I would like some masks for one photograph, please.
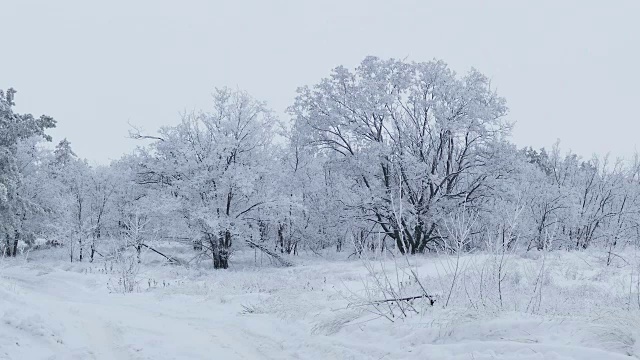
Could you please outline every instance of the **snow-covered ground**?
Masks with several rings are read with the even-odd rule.
[[[372,290],[370,273],[361,259],[328,259],[306,256],[295,259],[297,265],[288,269],[254,263],[254,252],[246,251],[235,256],[232,269],[214,272],[205,262],[200,267],[164,266],[156,261],[145,262],[137,275],[137,292],[118,294],[118,265],[105,262],[69,264],[60,252],[59,261],[49,260],[51,253],[33,252],[27,257],[3,260],[0,264],[0,359],[398,359],[629,359],[640,355],[640,317],[631,278],[633,265],[629,254],[607,266],[602,252],[511,255],[503,268],[502,294],[498,293],[491,274],[496,258],[489,255],[469,255],[458,260],[459,274],[451,287],[456,259],[430,256],[411,258],[408,265],[391,260],[372,260],[367,263],[372,270],[383,268],[394,277],[398,268],[416,271],[423,285],[439,297],[434,307],[418,299],[414,306],[419,313],[403,317],[396,313],[391,321],[373,314],[370,306],[355,306],[366,288]],[[408,284],[404,291],[417,291],[416,284]]]

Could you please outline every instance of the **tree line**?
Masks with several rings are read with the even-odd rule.
[[[14,90],[0,91],[0,251],[6,256],[16,256],[20,243],[24,246],[62,245],[68,249],[70,261],[92,261],[103,254],[105,239],[120,238],[139,254],[150,241],[179,238],[194,249],[195,254],[211,260],[215,268],[227,268],[233,250],[250,246],[282,258],[303,251],[347,251],[355,253],[392,250],[406,255],[436,251],[472,251],[497,242],[504,248],[539,249],[583,249],[598,245],[614,255],[613,248],[639,242],[638,223],[640,207],[640,162],[637,157],[627,161],[596,157],[586,160],[575,154],[562,152],[558,144],[550,149],[517,148],[510,140],[512,124],[507,121],[507,101],[496,93],[487,77],[474,69],[459,76],[442,61],[414,62],[366,57],[356,69],[337,67],[315,84],[299,88],[285,119],[278,119],[266,103],[255,99],[244,91],[225,88],[215,90],[210,110],[184,114],[179,125],[160,128],[156,134],[146,134],[134,129],[129,135],[141,142],[137,150],[105,166],[92,166],[75,154],[66,138],[51,149],[41,144],[52,140],[46,131],[57,124],[51,117],[14,113]],[[468,216],[466,241],[463,250],[453,245],[458,230],[447,224],[461,216]]]

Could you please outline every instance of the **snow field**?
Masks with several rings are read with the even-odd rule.
[[[143,263],[135,277],[137,284],[136,291],[126,294],[114,292],[119,272],[107,262],[69,264],[61,260],[46,260],[38,251],[16,259],[5,259],[0,266],[0,359],[399,359],[627,359],[640,356],[640,307],[634,281],[637,277],[637,266],[632,252],[623,253],[610,266],[606,266],[606,253],[596,251],[513,254],[504,261],[501,274],[502,304],[497,290],[495,270],[501,259],[491,254],[466,255],[460,258],[445,256],[424,256],[395,259],[330,259],[307,256],[295,257],[296,267],[277,268],[255,259],[253,251],[241,251],[235,255],[232,268],[227,271],[213,271],[207,261],[193,267],[165,266],[154,260]],[[411,306],[419,313],[412,312],[405,317],[394,308],[392,321],[380,316],[366,300],[379,300],[385,294],[375,287],[373,274],[382,274],[383,268],[403,294],[419,294],[420,287],[406,275],[412,271],[416,272],[422,285],[436,297],[436,305],[430,306],[426,300],[415,300]]]

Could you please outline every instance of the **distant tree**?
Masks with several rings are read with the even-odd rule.
[[[62,166],[66,165],[77,158],[77,156],[71,147],[71,143],[65,138],[59,142],[56,146],[54,152],[55,159],[55,163]]]

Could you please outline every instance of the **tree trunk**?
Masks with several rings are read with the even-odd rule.
[[[95,245],[96,244],[92,243],[90,249],[91,253],[90,251],[90,262],[92,263],[94,260],[94,255],[96,251],[95,249]]]
[[[96,243],[101,237],[101,229],[99,225],[98,225],[94,233],[94,234],[90,248],[91,251],[90,256],[90,262],[93,262],[94,258],[94,254],[96,253]]]
[[[20,235],[19,231],[16,230],[15,232],[13,246],[13,251],[12,256],[15,257],[17,256],[18,245],[20,237]]]
[[[280,224],[278,225],[277,234],[277,247],[279,244],[280,248],[280,252],[284,254],[285,248],[283,232],[284,230],[284,225]]]
[[[79,239],[79,257],[78,259],[81,263],[83,260],[83,246],[84,246],[81,236]]]
[[[222,251],[220,251],[213,255],[214,269],[227,269],[228,267],[228,256]]]
[[[211,246],[212,258],[214,266],[214,269],[228,269],[229,250],[231,243],[231,234],[228,230],[220,233],[218,237],[217,237],[212,234],[206,234],[207,239],[208,239]]]
[[[391,233],[388,233],[389,236],[395,240],[396,240],[396,245],[401,254],[404,255],[407,251],[407,245],[402,236],[401,237],[399,231],[395,230]]]

